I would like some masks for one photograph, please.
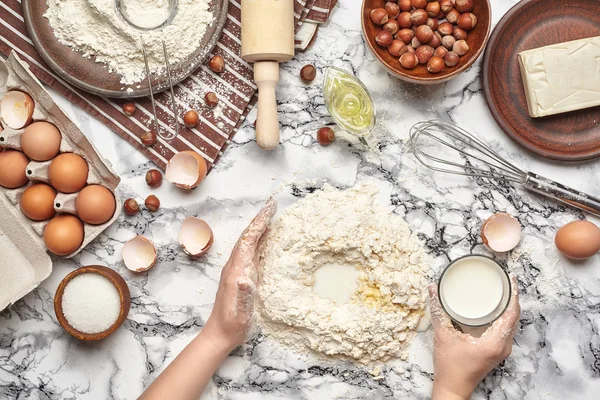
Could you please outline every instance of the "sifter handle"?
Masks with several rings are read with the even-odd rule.
[[[600,217],[600,199],[577,190],[568,187],[556,182],[533,173],[528,173],[526,177],[524,187],[529,190],[577,208]]]
[[[279,145],[280,136],[276,97],[275,90],[279,80],[279,63],[272,61],[259,61],[254,64],[254,78],[258,88],[258,112],[256,128],[256,139],[259,146],[264,149],[269,150],[275,149]]]

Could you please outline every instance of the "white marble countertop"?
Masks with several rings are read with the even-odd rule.
[[[559,165],[531,156],[506,137],[493,120],[484,100],[479,77],[481,62],[447,84],[425,87],[406,84],[388,76],[366,48],[360,29],[360,0],[341,0],[328,26],[322,28],[313,47],[284,66],[278,93],[283,142],[276,151],[265,153],[256,146],[250,122],[244,125],[214,171],[198,189],[188,193],[165,183],[155,191],[146,186],[143,175],[153,165],[111,131],[58,96],[60,103],[122,177],[119,196],[142,199],[155,192],[163,205],[158,213],[143,212],[134,217],[123,216],[73,260],[55,259],[53,273],[40,287],[0,315],[0,399],[134,399],[202,327],[210,313],[221,268],[240,232],[271,193],[284,185],[279,197],[280,209],[326,181],[337,187],[349,187],[359,182],[373,181],[382,189],[380,199],[418,231],[434,258],[432,280],[449,259],[468,253],[488,253],[478,234],[483,220],[496,211],[506,211],[516,216],[524,227],[524,240],[510,256],[500,257],[519,281],[522,308],[521,325],[511,357],[481,383],[473,399],[597,399],[600,392],[600,255],[576,265],[560,257],[552,241],[556,230],[566,222],[586,217],[581,213],[502,184],[435,174],[420,167],[405,149],[409,128],[417,121],[436,117],[450,119],[478,135],[507,158],[526,168],[591,193],[600,194],[599,162],[576,165]],[[413,342],[410,358],[401,370],[384,367],[380,377],[373,378],[372,370],[344,363],[329,365],[313,360],[306,360],[264,337],[258,337],[232,355],[218,371],[205,395],[205,399],[429,399],[432,382],[431,333],[424,333]],[[101,343],[86,344],[69,337],[56,322],[52,300],[59,281],[74,268],[92,264],[108,265],[123,275],[131,288],[132,304],[128,319],[114,335]],[[303,85],[298,77],[300,67],[311,62],[321,71],[330,64],[352,70],[365,82],[375,99],[378,115],[377,133],[382,137],[381,154],[366,153],[361,147],[342,140],[323,148],[315,140],[315,130],[330,123],[319,84]],[[214,227],[216,243],[206,258],[191,262],[179,249],[176,239],[180,221],[187,215],[199,215]],[[151,238],[158,247],[159,262],[149,273],[134,275],[123,266],[120,253],[124,243],[138,233]],[[493,0],[494,24],[517,0]]]

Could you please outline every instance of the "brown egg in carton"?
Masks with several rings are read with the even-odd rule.
[[[81,156],[86,163],[88,171],[85,187],[92,185],[102,185],[111,192],[115,201],[115,210],[109,221],[96,225],[83,223],[83,241],[77,249],[64,257],[73,257],[117,219],[121,209],[121,204],[115,192],[120,180],[107,161],[103,159],[79,129],[54,101],[50,95],[30,72],[26,64],[14,52],[4,61],[0,60],[0,99],[4,99],[9,92],[16,91],[25,93],[33,99],[34,107],[31,119],[27,125],[19,129],[11,128],[2,117],[0,121],[0,148],[22,151],[21,138],[26,127],[35,122],[45,121],[55,126],[61,134],[59,154],[72,153]],[[0,214],[0,247],[4,258],[9,247],[12,253],[15,247],[23,254],[25,249],[19,247],[19,243],[34,243],[36,257],[31,258],[29,266],[22,259],[24,254],[16,255],[12,263],[25,263],[24,274],[30,277],[30,281],[15,283],[15,273],[8,271],[10,267],[7,261],[0,261],[0,311],[33,289],[50,274],[52,267],[51,259],[47,252],[43,237],[44,231],[50,220],[36,221],[27,218],[21,211],[20,200],[26,189],[38,183],[50,184],[49,167],[54,158],[47,161],[30,161],[26,169],[26,175],[29,181],[21,187],[10,189],[0,186],[1,208],[13,206],[13,210],[3,210]],[[75,202],[80,192],[64,193],[57,190],[53,202],[56,215],[77,215]],[[26,272],[28,266],[31,270]]]

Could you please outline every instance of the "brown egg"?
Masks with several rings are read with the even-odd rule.
[[[581,260],[590,258],[600,251],[600,229],[593,223],[586,221],[575,221],[567,224],[558,230],[555,239],[555,244],[560,252],[567,257],[574,259]]]
[[[67,214],[62,214],[53,218],[44,229],[43,235],[45,244],[48,249],[55,254],[61,256],[69,255],[79,248],[83,241],[84,237],[84,227],[82,221],[73,215]]]
[[[88,185],[77,196],[76,203],[75,203],[78,216],[86,223],[97,225],[102,224],[110,220],[114,214],[116,209],[116,203],[115,198],[112,192],[103,186],[99,185]]]
[[[28,187],[23,193],[20,200],[21,211],[29,218],[35,221],[42,221],[48,219],[55,215],[54,204],[54,200],[56,196],[56,191],[48,185],[43,183],[39,183]]]
[[[48,171],[50,184],[59,191],[65,193],[73,193],[79,191],[85,186],[89,172],[87,162],[80,156],[74,153],[64,153],[57,156],[51,163]]]
[[[17,188],[25,185],[28,181],[26,174],[26,171],[29,160],[23,153],[15,150],[7,150],[0,153],[0,186],[11,189]]]
[[[55,157],[60,152],[61,139],[61,135],[59,131],[54,125],[44,121],[40,121],[27,126],[21,137],[21,146],[24,153],[31,159],[37,161],[46,161]]]

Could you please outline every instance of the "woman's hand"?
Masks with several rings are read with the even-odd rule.
[[[518,298],[518,282],[512,277],[512,296],[508,307],[504,314],[489,327],[479,339],[455,329],[449,317],[442,308],[439,301],[437,286],[433,284],[429,286],[430,304],[434,334],[434,384],[432,400],[440,400],[469,399],[477,384],[492,370],[511,354],[514,335],[518,325],[520,310]]]
[[[277,210],[276,202],[271,198],[242,234],[234,248],[229,260],[222,270],[220,282],[213,310],[204,330],[212,336],[214,340],[222,341],[231,349],[246,342],[252,323],[258,271],[258,243],[268,227],[271,219]]]

